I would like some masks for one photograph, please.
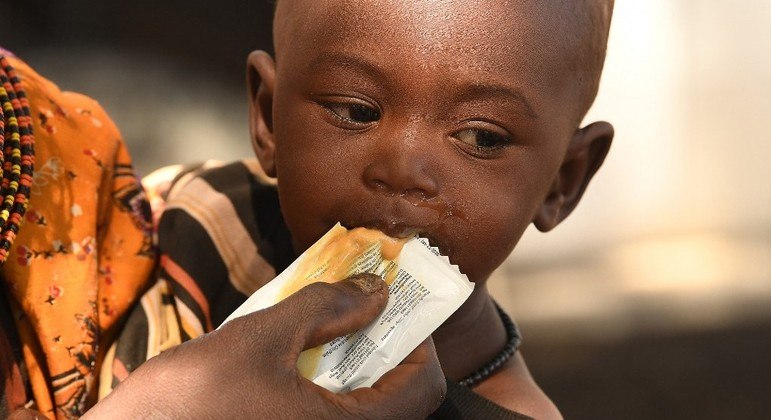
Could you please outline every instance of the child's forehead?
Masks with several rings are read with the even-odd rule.
[[[551,44],[550,50],[558,50],[560,35],[554,31],[554,26],[559,23],[557,14],[536,2],[526,2],[513,6],[511,1],[499,0],[428,0],[418,1],[396,0],[293,0],[280,3],[276,19],[276,34],[277,50],[283,50],[280,46],[287,41],[318,44],[322,41],[337,40],[347,42],[351,47],[360,49],[373,48],[372,42],[382,45],[400,44],[404,47],[424,48],[426,52],[449,49],[483,51],[487,49],[502,51],[531,50]]]
[[[429,76],[412,78],[425,86],[433,80],[438,84],[466,78],[466,82],[480,81],[492,86],[507,86],[514,90],[524,90],[532,105],[539,106],[539,99],[560,99],[552,104],[564,114],[566,102],[576,103],[576,69],[579,65],[579,47],[570,45],[579,42],[581,37],[564,35],[567,31],[564,21],[570,17],[569,10],[558,10],[545,4],[552,1],[458,0],[411,1],[405,0],[294,0],[278,4],[275,26],[277,60],[279,68],[301,68],[306,75],[315,71],[308,63],[337,56],[365,59],[350,62],[368,62],[403,81],[415,75]]]
[[[278,4],[275,26],[276,53],[279,67],[297,65],[288,57],[307,58],[313,54],[323,54],[332,49],[361,56],[381,56],[392,65],[414,64],[423,68],[461,69],[484,72],[544,92],[560,93],[598,78],[600,67],[589,71],[589,77],[577,77],[577,70],[586,67],[586,57],[600,57],[604,56],[604,41],[599,44],[603,49],[599,52],[587,32],[586,24],[602,21],[583,9],[597,9],[582,4],[593,0],[564,0],[542,1],[501,0],[285,0]],[[596,25],[595,32],[608,32],[602,25]]]

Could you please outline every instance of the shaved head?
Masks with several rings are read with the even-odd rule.
[[[582,92],[582,98],[581,117],[585,114],[593,102],[597,93],[606,54],[606,50],[614,0],[564,0],[559,2],[562,7],[555,7],[556,10],[561,10],[565,12],[561,16],[561,26],[565,28],[563,35],[568,51],[572,50],[573,54],[567,53],[566,57],[573,66],[573,70],[576,75],[576,81]]]

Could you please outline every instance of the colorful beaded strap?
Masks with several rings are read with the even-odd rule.
[[[15,72],[4,55],[0,55],[0,171],[2,178],[0,182],[0,238],[0,267],[7,259],[9,250],[15,238],[27,207],[32,182],[34,163],[34,139],[28,99]]]

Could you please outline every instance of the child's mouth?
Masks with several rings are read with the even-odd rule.
[[[383,201],[367,200],[355,207],[342,208],[336,212],[337,220],[331,219],[327,220],[330,227],[339,221],[348,230],[360,227],[378,230],[391,237],[400,239],[413,237],[417,235],[428,240],[446,256],[451,256],[454,250],[452,242],[448,240],[450,236],[446,222],[450,219],[466,220],[465,215],[453,206],[446,205],[443,201],[437,199],[423,200],[418,203],[398,198],[390,201]]]
[[[341,224],[349,230],[357,227],[361,227],[378,230],[389,236],[396,238],[408,238],[420,233],[425,230],[423,228],[396,221],[395,220],[389,221],[376,220],[374,221],[370,221],[354,223],[348,222],[341,222]]]
[[[447,242],[440,240],[441,235],[436,235],[435,226],[418,226],[393,220],[389,221],[379,220],[373,220],[365,222],[349,222],[342,221],[340,222],[345,228],[350,230],[359,227],[378,230],[393,238],[409,238],[417,236],[428,240],[430,244],[438,249],[445,256],[452,257],[453,249]]]

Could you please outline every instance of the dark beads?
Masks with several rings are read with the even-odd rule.
[[[521,336],[516,326],[509,316],[504,312],[496,302],[495,304],[496,308],[506,330],[508,341],[502,350],[489,362],[459,382],[461,386],[472,387],[486,379],[507,362],[514,354],[518,348],[521,342]]]

